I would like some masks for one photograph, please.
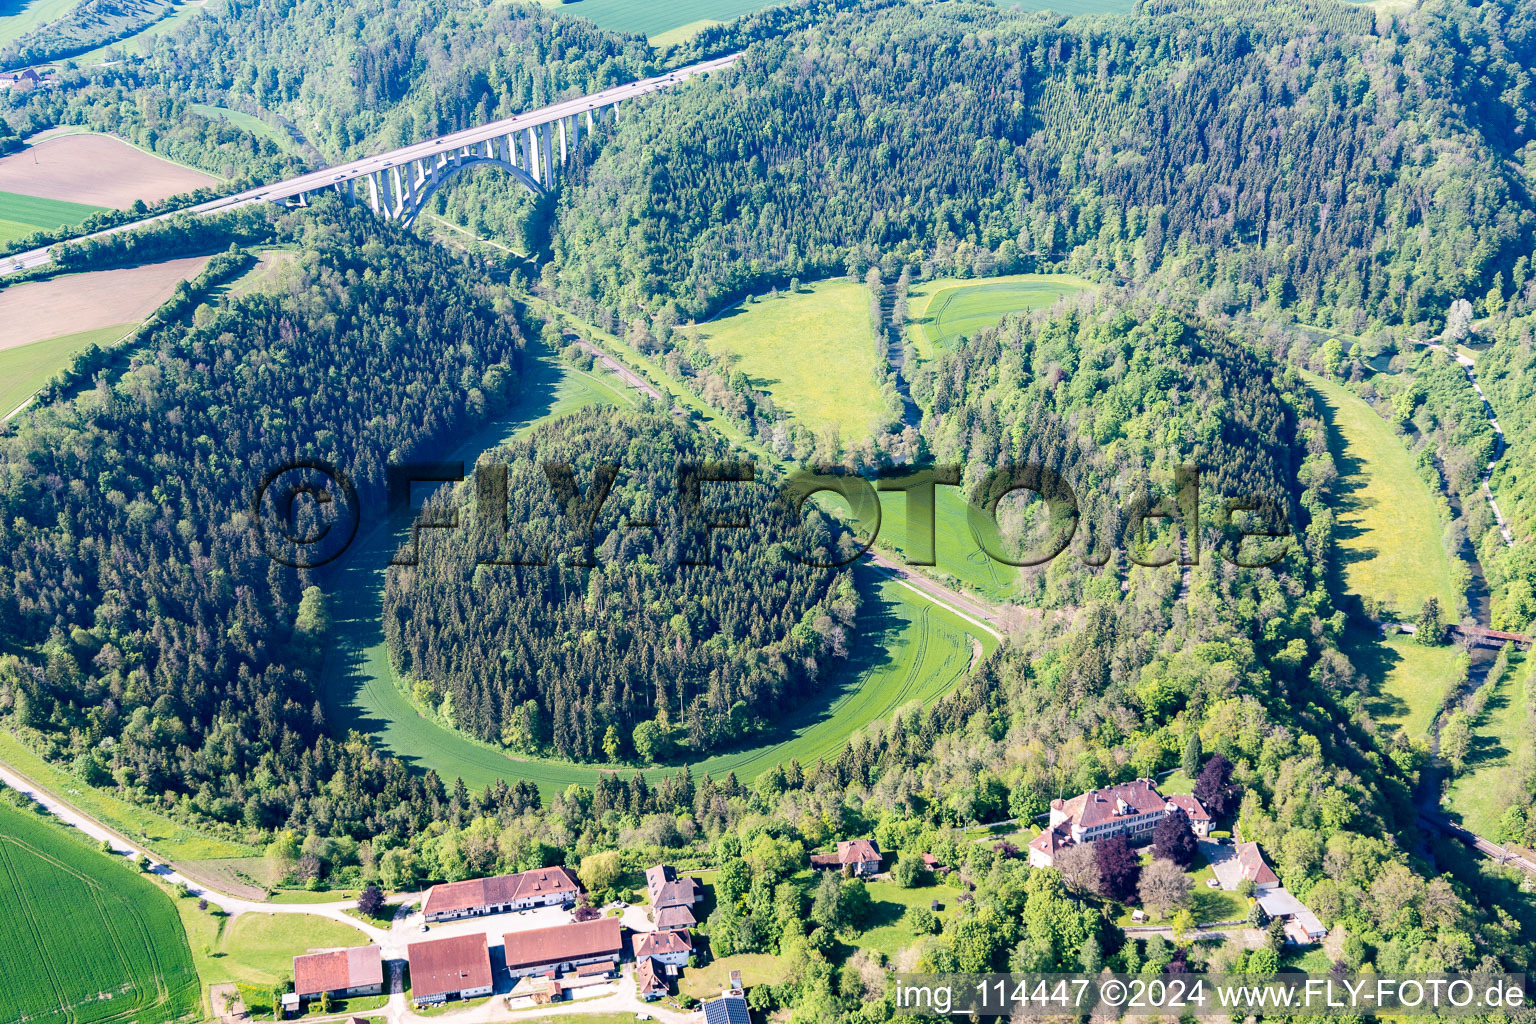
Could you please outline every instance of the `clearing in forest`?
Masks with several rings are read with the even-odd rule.
[[[882,361],[870,324],[870,293],[862,284],[843,279],[834,279],[735,305],[696,329],[711,355],[726,357],[731,370],[744,373],[754,388],[770,393],[775,403],[816,434],[835,430],[844,444],[862,440],[897,416],[883,396],[875,375]]]
[[[218,183],[216,178],[155,156],[110,136],[94,134],[72,134],[53,137],[0,159],[0,191],[111,208],[127,208],[139,199],[149,203]]]
[[[1307,374],[1305,378],[1319,399],[1329,433],[1329,447],[1340,476],[1334,488],[1337,550],[1333,571],[1335,592],[1376,599],[1389,617],[1410,622],[1428,596],[1439,599],[1443,621],[1453,621],[1457,604],[1449,557],[1441,540],[1443,528],[1435,495],[1415,470],[1413,458],[1388,425],[1362,400],[1338,384]],[[1376,683],[1372,711],[1379,720],[1398,724],[1414,736],[1426,736],[1445,692],[1459,679],[1458,651],[1452,647],[1425,648],[1403,634],[1383,639],[1356,613],[1346,645],[1352,661]]]
[[[908,331],[920,359],[928,360],[960,339],[999,322],[1010,313],[1048,307],[1062,296],[1093,287],[1091,282],[1070,274],[1019,274],[999,277],[970,279],[945,278],[913,283],[908,292]]]

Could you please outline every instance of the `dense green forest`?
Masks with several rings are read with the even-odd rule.
[[[323,602],[311,579],[268,558],[251,526],[250,498],[264,472],[295,459],[325,459],[353,479],[366,510],[383,505],[386,461],[401,461],[434,439],[454,436],[502,406],[517,390],[522,339],[511,308],[471,266],[406,234],[380,234],[369,214],[332,211],[279,217],[270,231],[300,246],[295,284],[281,295],[254,293],[165,322],[144,339],[125,370],[26,416],[0,440],[5,571],[0,596],[0,702],[15,725],[45,733],[53,753],[70,758],[85,780],[177,805],[194,817],[261,827],[299,818],[347,831],[419,827],[430,817],[431,783],[326,737],[314,684],[314,662],[324,623]],[[346,780],[339,790],[318,794],[315,779]],[[388,381],[388,387],[357,388],[359,380]]]
[[[760,729],[817,686],[825,660],[848,655],[860,597],[845,573],[805,564],[790,552],[801,551],[825,565],[846,559],[830,524],[814,510],[800,529],[792,508],[767,479],[739,485],[695,482],[699,496],[691,504],[684,465],[730,464],[734,455],[723,442],[660,411],[637,415],[608,410],[582,412],[539,430],[532,438],[488,453],[483,461],[507,466],[506,507],[490,501],[460,516],[473,524],[409,569],[391,572],[383,618],[393,660],[445,720],[484,740],[581,759],[661,761],[679,743],[694,757]],[[583,499],[557,494],[543,469],[549,462],[571,467]],[[702,524],[708,520],[750,524],[712,534]],[[585,504],[605,482],[611,486],[598,511]],[[488,564],[538,560],[548,566]]]
[[[1499,273],[1505,294],[1525,286],[1511,275],[1532,230],[1522,175],[1501,158],[1524,153],[1502,131],[1527,113],[1527,86],[1502,61],[1485,72],[1514,79],[1470,113],[1460,108],[1460,81],[1529,19],[1513,3],[1481,5],[1482,20],[1453,2],[1427,6],[1400,20],[1344,4],[1229,5],[1144,3],[1135,17],[1059,21],[968,4],[913,5],[870,0],[798,32],[753,43],[741,65],[651,106],[625,126],[563,197],[553,236],[555,285],[574,305],[613,308],[625,317],[673,306],[685,317],[708,314],[726,298],[773,280],[911,263],[938,273],[984,274],[1057,257],[1139,278],[1163,266],[1257,306],[1265,302],[1348,324],[1436,319],[1464,291],[1481,300]]]

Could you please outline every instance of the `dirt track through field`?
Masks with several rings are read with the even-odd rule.
[[[160,159],[107,135],[83,135],[56,136],[0,160],[0,190],[28,195],[113,208],[129,207],[136,199],[152,202],[218,182],[214,177]]]
[[[0,292],[0,349],[12,348],[52,338],[113,325],[144,320],[171,295],[178,282],[196,275],[208,260],[206,255],[135,267],[92,272],[13,286]]]

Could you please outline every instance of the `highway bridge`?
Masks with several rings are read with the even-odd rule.
[[[733,65],[742,55],[737,53],[474,127],[206,202],[181,211],[204,216],[259,202],[304,206],[312,195],[329,190],[339,192],[351,202],[366,202],[378,215],[411,224],[434,192],[456,175],[474,166],[497,166],[534,192],[546,191],[570,157],[583,134],[594,132],[607,120],[618,118],[620,103],[681,84],[695,76]],[[50,262],[50,246],[3,258],[0,274],[14,273]],[[126,231],[174,215],[164,214],[98,232],[91,238]]]

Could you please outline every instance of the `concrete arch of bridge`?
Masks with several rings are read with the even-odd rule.
[[[407,226],[411,225],[437,190],[465,170],[485,166],[494,166],[509,174],[520,184],[536,195],[542,195],[547,191],[523,169],[497,157],[474,156],[463,158],[440,169],[436,175],[427,177],[419,182],[415,190],[415,199],[401,219]]]

